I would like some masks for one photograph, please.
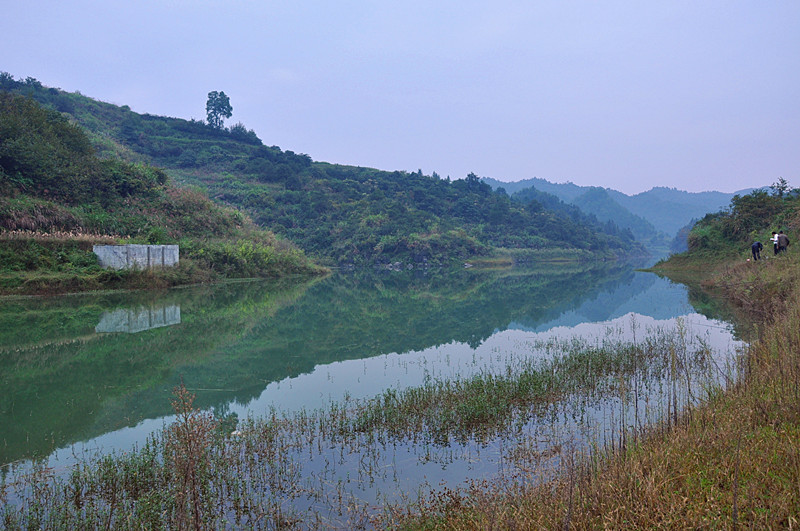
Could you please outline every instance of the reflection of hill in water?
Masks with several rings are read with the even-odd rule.
[[[247,330],[250,322],[262,320],[269,312],[301,295],[306,286],[272,284],[254,292],[241,283],[175,290],[164,293],[121,293],[37,299],[7,299],[0,307],[0,425],[0,464],[25,456],[47,454],[55,447],[137,423],[145,409],[135,404],[108,417],[102,413],[139,389],[162,390],[165,397],[174,384],[172,377],[174,368],[183,364],[200,362],[219,347]],[[131,333],[96,333],[95,329],[105,314],[143,308],[182,307],[181,323]],[[169,403],[167,399],[162,405],[162,414],[169,412]],[[163,317],[173,320],[178,316],[169,314]],[[190,320],[183,312],[190,311]]]
[[[162,389],[143,389],[122,397],[103,413],[110,421],[136,406],[146,418],[166,414],[172,385],[181,378],[197,393],[197,404],[204,407],[221,406],[231,401],[246,402],[260,395],[268,383],[312,371],[314,367],[339,361],[422,349],[455,341],[477,345],[520,315],[534,316],[543,319],[579,304],[582,292],[592,291],[594,285],[612,275],[620,275],[622,270],[571,266],[549,274],[532,270],[496,272],[459,271],[437,276],[420,276],[418,272],[355,273],[338,275],[317,283],[293,303],[279,308],[266,319],[255,321],[247,331],[224,343],[199,363],[182,364],[175,368]],[[192,319],[184,304],[181,311],[184,322]],[[563,290],[564,283],[571,285],[571,290]]]
[[[306,285],[263,283],[239,283],[171,291],[157,299],[151,294],[56,299],[52,301],[16,301],[11,309],[0,309],[0,379],[4,390],[0,403],[0,463],[98,435],[147,419],[170,414],[170,391],[182,378],[188,388],[196,390],[198,406],[221,406],[235,400],[244,403],[259,395],[267,384],[313,370],[317,365],[390,353],[418,350],[455,341],[476,345],[514,321],[535,327],[569,314],[588,315],[620,307],[613,297],[632,299],[647,283],[647,275],[633,275],[629,269],[567,265],[549,271],[517,270],[499,272],[463,271],[421,277],[418,272],[355,273],[338,275]],[[180,324],[141,331],[135,334],[95,334],[102,313],[119,309],[180,306]],[[34,330],[19,330],[22,322]]]
[[[668,280],[659,278],[655,275],[631,270],[617,278],[612,279],[600,286],[596,292],[587,296],[576,309],[566,311],[551,321],[531,323],[530,321],[517,321],[508,327],[539,332],[558,326],[573,326],[585,322],[599,322],[608,321],[630,313],[635,313],[652,317],[658,320],[665,320],[690,313],[694,311],[689,302],[685,288],[677,286]]]

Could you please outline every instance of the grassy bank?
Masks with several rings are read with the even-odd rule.
[[[28,231],[0,231],[0,295],[50,295],[101,290],[165,289],[174,286],[212,282],[228,278],[275,278],[296,275],[323,275],[328,269],[315,265],[299,250],[267,233],[252,231],[225,239],[219,238],[210,239],[184,238],[176,241],[180,249],[180,262],[176,267],[148,270],[112,270],[101,268],[91,247],[96,244],[147,243],[147,240],[65,232],[47,233]]]
[[[432,500],[419,514],[399,517],[393,524],[410,529],[572,528],[576,529],[729,528],[791,528],[800,524],[800,306],[800,269],[795,252],[765,261],[709,264],[706,260],[688,264],[711,270],[706,285],[720,289],[758,322],[760,333],[746,357],[745,377],[724,393],[714,394],[705,405],[685,412],[674,425],[657,428],[635,444],[631,444],[599,461],[575,455],[564,461],[561,475],[544,485],[528,488],[475,488]],[[673,263],[663,269],[681,269]]]

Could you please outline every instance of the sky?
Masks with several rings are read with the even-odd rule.
[[[462,178],[471,173],[508,182],[537,177],[552,181],[613,188],[632,195],[660,185],[691,191],[732,191],[770,185],[782,177],[800,187],[800,0],[587,1],[559,0],[406,0],[397,3],[378,0],[74,0],[7,0],[0,18],[0,70],[20,79],[32,77],[47,85],[155,115],[203,120],[209,91],[225,91],[234,110],[226,125],[240,123],[255,131],[266,145],[276,145],[321,161]]]

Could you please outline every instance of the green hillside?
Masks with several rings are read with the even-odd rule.
[[[534,187],[528,187],[514,193],[511,198],[526,205],[534,202],[539,203],[544,208],[558,212],[578,223],[590,226],[596,230],[613,236],[617,236],[629,241],[633,241],[637,238],[630,229],[621,227],[615,220],[608,218],[602,221],[592,213],[587,213],[574,204],[566,203],[554,195],[540,191]]]
[[[613,221],[620,226],[630,229],[638,240],[644,242],[650,249],[660,249],[666,246],[668,242],[668,238],[654,227],[651,223],[627,209],[614,200],[605,188],[591,187],[571,201],[587,213],[592,213],[601,221]]]
[[[573,219],[579,219],[608,234],[618,234],[623,231],[633,240],[642,243],[651,251],[661,254],[665,253],[670,239],[643,218],[632,213],[613,199],[607,190],[599,187],[578,187],[572,184],[543,186],[543,188],[551,189],[563,185],[568,192],[562,195],[570,198],[568,202],[537,187],[543,184],[538,179],[535,186],[530,184],[535,180],[525,180],[526,187],[515,186],[512,197],[525,203],[535,200],[550,208],[566,213]],[[494,181],[483,179],[488,184]]]
[[[83,129],[55,111],[23,95],[0,91],[0,272],[0,293],[26,293],[46,291],[65,291],[117,287],[163,286],[225,277],[276,276],[299,273],[317,273],[322,271],[290,244],[257,227],[238,211],[215,203],[199,190],[175,186],[164,171],[148,164],[128,162],[117,158],[99,158]],[[101,269],[92,250],[93,243],[178,243],[181,251],[181,266],[156,273],[137,271],[114,272]]]
[[[726,210],[707,215],[697,222],[688,234],[688,256],[696,260],[744,258],[750,257],[750,246],[755,241],[759,241],[763,244],[765,253],[768,257],[773,254],[770,238],[772,232],[784,231],[795,244],[800,230],[800,190],[779,190],[773,186],[772,192],[762,189],[758,189],[748,194],[734,197]]]
[[[580,195],[585,191],[585,187],[577,185],[571,182],[563,183],[552,183],[544,179],[538,178],[525,179],[514,182],[503,182],[490,178],[484,178],[483,181],[495,188],[504,188],[510,195],[528,188],[534,188],[538,190],[555,196],[567,203],[572,203],[572,200]]]
[[[537,207],[530,208],[513,201],[504,193],[496,193],[473,174],[455,181],[417,172],[393,172],[313,161],[309,156],[267,146],[240,122],[228,128],[214,128],[203,122],[138,114],[127,108],[99,102],[81,95],[44,87],[35,80],[16,81],[8,74],[0,75],[0,89],[30,96],[83,127],[100,157],[106,160],[122,159],[131,162],[145,162],[161,168],[176,182],[201,187],[217,202],[245,210],[257,224],[291,241],[319,261],[332,265],[401,264],[408,266],[451,263],[473,257],[514,256],[522,252],[540,259],[580,258],[646,254],[645,248],[624,236],[601,233],[560,213]],[[574,232],[584,235],[572,241],[563,236]]]

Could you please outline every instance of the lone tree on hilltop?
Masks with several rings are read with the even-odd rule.
[[[208,93],[208,98],[206,106],[207,117],[207,121],[210,126],[216,129],[223,129],[223,119],[231,117],[233,110],[228,96],[222,91],[213,91]]]
[[[782,197],[790,191],[790,187],[788,182],[784,177],[780,177],[778,181],[770,186],[773,196]]]

